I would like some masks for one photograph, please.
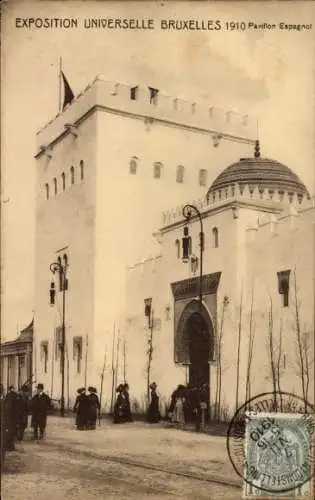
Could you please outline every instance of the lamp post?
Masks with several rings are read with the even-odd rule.
[[[196,206],[187,204],[183,208],[183,215],[187,222],[191,219],[194,215],[198,217],[200,222],[199,244],[200,250],[200,267],[199,290],[199,302],[201,308],[203,293],[202,283],[203,275],[203,262],[204,240],[203,223],[201,214]],[[186,225],[184,228],[184,235],[182,239],[183,257],[183,261],[187,262],[189,258],[191,246],[191,238],[189,235],[188,227]]]
[[[62,292],[62,316],[61,339],[61,393],[60,412],[60,416],[64,418],[65,408],[65,399],[64,395],[65,385],[65,303],[67,284],[66,274],[67,272],[67,264],[62,265],[60,262],[53,262],[50,266],[50,271],[54,274],[58,271],[60,278],[60,288]],[[50,304],[52,307],[55,303],[55,284],[52,280],[50,288]]]

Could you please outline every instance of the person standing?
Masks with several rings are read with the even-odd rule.
[[[150,423],[157,423],[161,420],[161,416],[159,408],[159,397],[157,393],[157,385],[154,381],[150,386],[151,392],[151,399],[147,414],[147,421]]]
[[[13,386],[10,386],[4,400],[4,414],[5,436],[5,446],[7,451],[15,451],[15,445],[17,422],[17,394]]]
[[[22,441],[24,436],[25,429],[27,428],[28,424],[29,400],[29,396],[28,387],[25,385],[23,385],[17,396],[16,407],[16,422],[17,426],[16,431],[16,436],[18,441]]]
[[[174,412],[173,415],[173,422],[178,424],[181,426],[185,424],[184,410],[185,396],[185,388],[183,385],[179,385],[177,389]]]
[[[133,420],[131,410],[130,398],[129,393],[129,387],[128,383],[125,383],[123,386],[123,394],[125,401],[125,421],[130,422],[134,421]]]
[[[44,391],[44,386],[40,382],[37,386],[37,393],[33,397],[31,402],[31,406],[32,420],[31,424],[33,428],[34,435],[34,439],[38,439],[42,440],[44,437],[44,433],[46,428],[47,420],[47,415],[51,405],[51,400],[48,395]],[[39,430],[39,435],[37,434]]]
[[[100,414],[100,404],[96,388],[90,386],[88,389],[89,393],[89,404],[88,419],[88,423],[87,428],[90,430],[95,430],[96,428],[96,424],[97,418]]]
[[[201,409],[200,392],[199,388],[195,387],[194,386],[191,390],[191,407],[193,412],[196,432],[199,432],[201,427]]]
[[[87,428],[87,424],[89,407],[89,400],[87,395],[86,394],[85,388],[81,388],[77,390],[77,395],[73,411],[76,415],[76,424],[77,430],[84,430]]]

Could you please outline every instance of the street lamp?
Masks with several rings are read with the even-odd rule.
[[[199,244],[200,250],[200,269],[199,292],[199,301],[201,306],[202,302],[203,288],[202,290],[203,268],[203,262],[204,240],[203,223],[201,214],[196,206],[187,204],[183,208],[183,215],[187,222],[191,219],[194,215],[198,217],[200,222]],[[182,244],[183,254],[182,258],[183,262],[188,262],[191,251],[191,238],[189,235],[188,225],[184,226],[184,235],[182,239]]]
[[[67,262],[63,265],[59,262],[53,262],[50,266],[50,271],[54,274],[58,271],[60,278],[60,289],[62,292],[62,315],[61,348],[61,393],[60,416],[64,418],[65,408],[65,399],[64,395],[65,383],[65,301],[67,286],[67,281],[66,277],[67,269]],[[55,303],[55,295],[56,291],[55,284],[52,280],[50,288],[50,304],[52,307]]]

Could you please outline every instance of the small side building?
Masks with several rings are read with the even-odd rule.
[[[1,344],[1,382],[3,385],[6,392],[9,386],[14,386],[16,390],[24,384],[28,384],[32,388],[32,361],[33,343],[34,321],[32,320],[30,324],[20,331],[20,335],[14,340],[8,341]]]

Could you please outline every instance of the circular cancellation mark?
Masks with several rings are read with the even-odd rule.
[[[269,493],[285,493],[302,487],[312,478],[314,470],[314,443],[313,436],[315,407],[302,398],[293,394],[281,391],[264,393],[258,395],[250,399],[237,409],[229,425],[227,436],[227,449],[229,458],[236,473],[250,486]]]

